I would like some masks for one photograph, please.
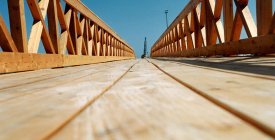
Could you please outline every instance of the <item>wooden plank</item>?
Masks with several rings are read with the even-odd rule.
[[[129,139],[138,140],[143,139],[148,140],[152,139],[165,140],[169,139],[178,140],[186,139],[191,140],[200,138],[205,139],[248,139],[271,139],[243,121],[213,104],[190,90],[164,74],[146,60],[142,60],[134,66],[130,73],[126,74],[113,88],[108,91],[100,98],[88,107],[65,126],[60,129],[50,136],[46,137],[53,140],[72,139],[118,139],[122,140]]]
[[[87,30],[86,28],[87,36],[87,43],[88,41],[87,46],[88,55],[91,56],[93,55],[93,44],[94,46],[93,42],[94,44],[93,40],[93,36],[91,30],[91,21],[89,20],[87,20],[87,28],[86,26]]]
[[[111,56],[114,56],[114,40],[115,40],[113,36],[112,35],[111,42]]]
[[[85,19],[85,24],[84,22],[85,26],[84,24],[83,35],[83,39],[84,37],[83,42],[85,43],[83,43],[85,47],[84,47],[86,55],[92,56],[91,55],[91,49],[92,45],[93,44],[89,44],[90,37],[89,33],[90,35],[90,29],[88,25],[89,25],[89,20],[87,19]],[[92,42],[91,40],[90,42]],[[88,46],[90,45],[90,47]]]
[[[81,26],[81,22],[83,21],[79,21],[84,19],[83,15],[81,20],[79,16],[82,14],[79,14],[77,10],[73,9],[75,10],[76,17],[75,15],[76,21],[76,27],[77,35],[80,35],[78,36],[82,35],[83,31],[82,33],[83,29],[82,31],[83,28]]]
[[[86,47],[83,46],[85,46],[84,41],[84,35],[83,37],[85,23],[85,19],[81,14],[79,18],[77,14],[76,16],[76,21],[77,37],[77,54],[80,55],[85,55],[87,54]]]
[[[83,36],[78,36],[77,39],[77,50],[76,48],[77,55],[83,55],[82,51],[83,52],[84,51],[83,48]]]
[[[59,82],[56,83],[56,87],[44,88],[38,92],[34,92],[25,96],[22,96],[15,99],[0,103],[0,106],[6,108],[1,108],[1,112],[0,121],[1,124],[0,129],[0,139],[42,139],[56,129],[65,122],[69,119],[82,108],[91,102],[99,96],[107,89],[114,84],[116,80],[120,78],[133,64],[136,61],[128,61],[121,63],[111,63],[105,66],[109,67],[109,68],[99,71],[96,69],[90,69],[90,74],[91,75],[76,79],[72,79],[67,81],[67,83]],[[25,87],[28,88],[34,87],[37,85],[33,84]],[[24,93],[28,93],[27,89]],[[99,66],[98,69],[102,69]],[[25,133],[27,129],[28,133]],[[89,72],[87,71],[87,75]]]
[[[110,50],[111,48],[110,49],[111,45],[110,47],[111,41],[111,37],[108,33],[107,36],[107,50],[106,54],[107,56],[111,56]],[[127,49],[127,48],[126,47],[126,49]]]
[[[185,22],[185,27],[184,25],[185,29],[184,27],[185,34],[187,35],[187,49],[189,50],[193,50],[194,48],[193,39],[191,35],[190,30],[189,22],[190,22],[188,17],[186,17],[185,20],[184,24]],[[190,14],[189,16],[191,16]]]
[[[257,0],[256,3],[257,19],[257,24],[258,36],[263,35],[265,35],[269,33],[269,29],[270,25],[272,22],[272,0],[267,0],[263,1],[261,0]]]
[[[245,4],[243,5],[242,6],[240,2],[237,1],[239,0],[234,0],[236,4],[237,10],[238,14],[239,13],[242,20],[242,22],[245,28],[246,32],[249,38],[250,37],[256,37],[257,35],[257,28],[252,16],[252,15],[249,8],[247,4],[248,1],[245,1]]]
[[[9,32],[1,15],[0,17],[0,45],[3,51],[8,52],[16,52],[18,51],[14,42],[10,34],[9,33]]]
[[[109,64],[110,65],[114,66],[114,64],[121,65],[119,64],[128,63],[124,61],[125,62],[116,62],[112,64],[108,63],[102,63],[94,65],[83,66],[79,66],[78,69],[74,68],[75,69],[69,68],[65,68],[54,70],[52,70],[52,74],[50,73],[51,71],[48,71],[30,72],[34,74],[32,75],[23,76],[23,78],[17,78],[9,76],[11,78],[7,80],[0,80],[0,83],[4,83],[3,88],[0,89],[1,96],[0,103],[6,102],[12,100],[16,100],[18,97],[19,99],[23,96],[28,96],[32,94],[33,93],[44,91],[50,88],[58,88],[58,87],[71,82],[91,75],[91,74],[95,74],[99,72],[109,68]],[[25,80],[23,81],[19,81],[18,79]],[[29,80],[28,77],[32,77]],[[7,81],[7,83],[3,82]]]
[[[177,52],[181,51],[180,39],[179,32],[179,25],[177,25],[175,29],[175,35],[176,41],[175,39],[176,43],[175,41],[177,48]]]
[[[274,12],[272,22],[270,28],[269,33],[271,33],[275,34],[275,10]]]
[[[77,35],[76,24],[77,16],[75,11],[73,9],[72,11],[71,18],[69,27],[69,31],[72,41],[75,54],[77,54],[78,56],[79,51],[78,53],[77,48],[80,48],[76,45],[78,44],[77,41]]]
[[[100,28],[99,35],[100,36],[99,39],[99,52],[100,56],[104,56],[103,47],[104,49],[104,31],[105,33],[104,29]]]
[[[196,48],[200,48],[204,46],[203,44],[203,40],[200,24],[199,19],[197,13],[200,13],[200,11],[197,7],[195,11],[193,11],[194,17],[194,21],[196,25],[195,26],[195,46]]]
[[[60,22],[61,32],[59,41],[60,51],[61,54],[65,54],[67,47],[68,53],[69,54],[75,54],[75,53],[71,36],[69,32],[69,30],[71,19],[72,10],[70,9],[68,5],[66,5],[65,12],[65,16],[63,13],[62,7],[60,2],[57,1],[57,10],[59,22]]]
[[[168,34],[168,46],[171,54],[173,51],[173,46],[171,42],[172,42],[172,29]]]
[[[114,39],[114,56],[117,56],[117,41],[118,40]]]
[[[240,39],[242,29],[243,25],[243,23],[241,19],[241,17],[239,13],[240,12],[236,12],[235,14],[235,18],[234,18],[232,30],[231,34],[230,41],[236,41]]]
[[[211,0],[209,1],[211,6],[210,6],[212,10],[210,11],[214,11],[212,13],[210,12],[209,14],[213,15],[212,22],[213,22],[213,26],[216,31],[217,35],[218,38],[220,43],[223,43],[225,41],[224,38],[224,29],[222,21],[220,17],[221,17],[222,7],[222,0]]]
[[[68,66],[72,66],[89,64],[100,63],[105,62],[122,60],[133,59],[133,57],[105,57],[101,56],[101,57],[96,56],[90,57],[92,56],[75,56],[71,55],[51,54],[34,54],[14,53],[0,53],[0,63],[3,67],[0,67],[0,73],[7,73],[25,71],[36,70],[50,68],[54,68]]]
[[[104,56],[108,56],[106,55],[107,51],[107,33],[105,30],[102,35],[102,49],[101,49],[103,57]]]
[[[215,23],[213,22],[214,18],[213,13],[214,9],[215,1],[211,0],[209,1],[203,1],[205,8],[205,22],[206,38],[206,44],[207,42],[206,46],[212,45],[216,44],[217,40],[217,34],[215,26]],[[212,51],[211,53],[213,53]]]
[[[274,63],[275,59],[274,57],[211,57],[206,59],[204,58],[159,58],[157,59],[170,61],[172,63],[183,62],[185,63],[180,63],[188,66],[207,69],[217,71],[242,75],[252,77],[256,77],[264,79],[275,80],[275,73],[271,67],[275,67]]]
[[[47,9],[48,22],[49,34],[54,48],[56,53],[59,54],[61,53],[61,48],[59,46],[59,41],[58,43],[59,35],[58,37],[59,33],[58,20],[57,8],[57,4],[58,0],[50,0],[49,2],[48,11]]]
[[[225,42],[228,42],[232,40],[230,40],[231,38],[231,34],[233,27],[233,1],[231,0],[223,0],[224,16],[224,27],[225,35],[224,33],[225,37]]]
[[[24,1],[20,0],[8,0],[9,17],[10,21],[10,27],[12,38],[17,41],[15,41],[15,45],[16,45],[19,52],[28,52],[27,43],[27,36],[26,25],[25,16],[24,5]]]
[[[89,69],[95,68],[95,67],[101,65],[99,64],[95,65],[92,65],[88,67],[86,66],[82,66],[68,67],[60,69],[46,69],[34,71],[24,72],[17,73],[4,75],[0,75],[1,78],[0,83],[0,89],[2,93],[3,91],[4,90],[9,89],[13,89],[19,86],[36,83],[39,82],[44,81],[55,78],[60,77],[67,75],[76,73]]]
[[[100,38],[101,38],[100,32],[101,34],[101,32],[98,26],[96,24],[95,29],[95,33],[94,31],[96,39],[94,40],[96,41],[95,44],[96,42],[95,46],[96,50],[94,51],[96,51],[96,55],[99,56],[100,56],[100,46],[101,42],[100,44],[101,40]]]
[[[224,29],[223,24],[221,19],[219,19],[215,24],[215,28],[218,34],[216,35],[218,35],[219,43],[224,43],[225,42],[224,33]]]
[[[215,8],[214,13],[213,13],[215,18],[217,18],[217,19],[221,17],[221,15],[223,4],[223,0],[216,0],[215,4]],[[230,1],[232,0],[228,0]]]
[[[91,26],[90,30],[92,37],[92,56],[97,56],[97,50],[96,52],[97,48],[96,50],[97,39],[97,35],[95,34],[96,32],[96,25],[94,24],[92,25]]]
[[[97,25],[96,27],[95,34],[97,38],[96,47],[96,52],[97,56],[101,56],[100,50],[101,44],[101,31],[99,27]]]
[[[273,122],[275,115],[274,113],[275,109],[275,99],[273,95],[274,91],[275,84],[274,80],[267,79],[250,76],[241,75],[228,72],[216,71],[216,70],[193,67],[187,66],[181,63],[171,63],[162,61],[150,60],[155,64],[175,78],[180,81],[187,86],[214,103],[233,113],[243,119],[260,129],[267,134],[275,138],[275,124]],[[200,74],[198,77],[198,73]]]
[[[16,52],[18,51],[14,42],[8,30],[6,24],[5,26],[5,22],[2,17],[1,15],[0,17],[0,47],[1,47],[3,51],[8,52]]]
[[[182,49],[183,51],[187,49],[186,46],[185,40],[184,37],[185,37],[184,30],[185,29],[184,24],[184,20],[181,20],[179,23],[180,33],[181,39]]]
[[[47,31],[46,24],[44,20],[46,16],[47,11],[49,2],[49,0],[42,0],[38,3],[34,0],[27,0],[31,13],[34,19],[34,22],[32,27],[28,44],[28,52],[31,53],[37,53],[38,51],[40,41],[40,37],[41,38],[46,52],[48,53],[55,54],[55,52],[50,36],[49,32]],[[41,8],[42,10],[42,11],[40,10]]]
[[[171,32],[167,33],[166,40],[167,52],[169,53],[173,52],[171,51],[170,40],[170,33]]]

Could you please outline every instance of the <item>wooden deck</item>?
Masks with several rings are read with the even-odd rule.
[[[275,57],[267,58],[231,57],[233,58],[170,58],[139,60],[128,60],[54,69],[46,69],[34,71],[0,75],[0,140],[37,139],[69,140],[114,139],[118,140],[129,139],[153,139],[162,140],[173,139],[177,140],[217,139],[226,139],[230,140],[243,139],[254,140],[275,139]]]

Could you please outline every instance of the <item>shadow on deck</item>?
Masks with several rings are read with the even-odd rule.
[[[257,74],[269,76],[275,76],[275,58],[273,57],[237,57],[233,58],[228,57],[230,58],[172,58],[174,59],[168,58],[156,58],[156,59],[164,61],[172,61],[180,63],[187,64],[195,66],[200,66],[209,68],[213,68],[232,71],[249,73],[253,74]]]

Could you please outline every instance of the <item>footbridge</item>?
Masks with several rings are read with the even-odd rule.
[[[79,0],[7,0],[7,19],[0,16],[0,140],[37,140],[41,139],[64,140],[102,140],[109,139],[122,140],[126,139],[173,140],[194,140],[201,139],[218,140],[222,139],[231,140],[271,140],[275,138],[275,21],[274,0],[191,0],[186,6],[182,5],[183,10],[153,45],[151,49],[150,58],[142,59],[137,59],[133,48],[100,18]],[[26,16],[30,16],[34,19],[29,26],[26,21]],[[256,14],[251,13],[251,2],[255,2],[254,7]]]

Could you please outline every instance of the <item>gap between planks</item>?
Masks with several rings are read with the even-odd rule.
[[[74,66],[68,67],[66,68],[71,68],[66,70],[69,70],[65,72],[65,74],[60,74],[63,73],[64,73],[64,68],[63,69],[43,69],[46,70],[45,73],[46,74],[38,75],[41,76],[41,79],[35,80],[29,82],[21,83],[18,84],[17,82],[13,85],[8,86],[0,87],[0,92],[4,90],[20,86],[28,84],[30,84],[43,81],[52,79],[65,76],[71,74],[80,72],[85,71],[91,69],[91,67],[96,67],[94,66],[107,63],[120,62],[126,61],[128,60],[124,60],[120,61],[116,61],[110,62],[112,61],[106,62],[104,62],[96,64],[90,64],[78,66]],[[32,72],[42,72],[38,70],[34,71],[22,72],[14,73],[17,74],[22,74],[29,73],[31,75],[34,73]],[[13,76],[11,72],[10,74],[2,75],[0,75],[0,77],[3,76]],[[49,74],[50,71],[48,70],[55,70],[53,72]],[[87,68],[81,68],[84,66],[90,66]],[[42,76],[49,76],[50,74],[50,77],[45,77],[45,78]],[[30,78],[36,78],[37,76],[34,76]],[[56,70],[61,70],[57,72]],[[41,73],[37,73],[39,74]],[[28,76],[27,78],[29,78]]]
[[[111,89],[98,100],[97,100],[88,108],[72,121],[63,129],[51,138],[52,140],[75,139],[138,139],[191,139],[206,138],[219,139],[220,137],[229,139],[242,137],[256,139],[255,134],[266,135],[249,124],[198,95],[193,92],[162,72],[150,63],[146,62],[142,59],[142,63],[137,64],[128,74]],[[236,124],[236,120],[240,122]]]
[[[131,66],[130,67],[130,68],[119,77],[110,85],[104,89],[101,93],[96,96],[91,100],[89,101],[75,113],[61,124],[61,125],[55,128],[52,132],[47,135],[41,138],[44,139],[49,139],[57,133],[62,129],[70,122],[80,114],[93,103],[103,95],[109,90],[125,76],[139,61],[138,61],[136,62]]]
[[[156,58],[156,60],[161,60],[159,61],[165,60],[165,61],[169,60],[169,63],[172,63],[179,64],[191,67],[199,68],[209,70],[220,72],[228,73],[231,74],[235,74],[245,76],[256,78],[268,80],[272,80],[275,81],[275,77],[267,76],[259,74],[254,74],[243,72],[239,72],[227,70],[225,70],[217,68],[209,68],[204,66],[200,66],[189,64],[179,62],[176,60],[171,60],[163,58]],[[203,62],[202,60],[201,62]],[[233,66],[232,64],[231,66]],[[206,62],[207,64],[207,61]]]
[[[77,111],[90,100],[103,91],[106,87],[110,85],[137,61],[129,61],[124,63],[119,61],[120,62],[116,62],[108,64],[108,67],[101,65],[100,68],[97,67],[92,70],[101,71],[100,73],[93,75],[87,77],[80,80],[75,81],[71,81],[70,83],[56,87],[52,87],[45,91],[39,92],[37,86],[38,83],[33,86],[31,85],[22,86],[15,90],[19,94],[24,94],[33,93],[29,96],[20,97],[18,100],[11,100],[0,104],[3,106],[0,111],[2,115],[1,115],[0,120],[1,124],[0,131],[0,139],[16,139],[20,138],[29,139],[41,139],[41,137],[47,135],[55,128],[64,122],[68,118]],[[27,130],[31,130],[30,133],[22,133],[22,130]],[[45,86],[40,83],[38,84],[43,86],[43,88],[47,88],[47,82]],[[34,94],[32,87],[37,91]],[[11,89],[8,93],[14,93]],[[56,84],[64,82],[65,81],[60,81]],[[55,83],[50,82],[53,86]]]
[[[209,101],[225,110],[237,117],[250,124],[257,129],[262,132],[274,138],[275,138],[275,134],[271,127],[265,125],[242,112],[235,109],[229,105],[226,104],[221,101],[220,101],[214,97],[209,96],[208,94],[198,89],[191,85],[172,75],[161,68],[158,65],[151,61],[147,59],[146,60],[150,63],[154,65],[154,66],[165,74],[173,79],[182,85],[188,88],[193,91],[197,94],[201,96]]]

